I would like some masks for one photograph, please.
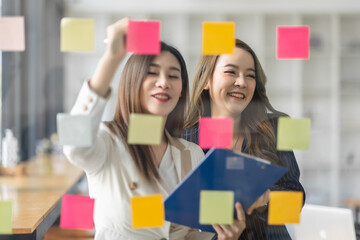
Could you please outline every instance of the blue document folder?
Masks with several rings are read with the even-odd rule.
[[[264,160],[242,153],[237,153],[224,149],[212,149],[206,154],[204,159],[165,200],[165,219],[171,222],[199,229],[205,231],[215,232],[211,225],[201,225],[199,222],[199,214],[200,192],[202,190],[234,191],[235,202],[240,201],[245,211],[249,208],[257,199],[279,179],[286,173],[287,168],[271,164]]]

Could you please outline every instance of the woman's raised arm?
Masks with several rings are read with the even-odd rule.
[[[110,84],[115,73],[119,65],[126,54],[126,36],[129,18],[123,18],[107,27],[107,40],[108,42],[104,53],[97,66],[94,74],[92,78],[89,83],[92,90],[101,96],[105,97],[110,88]]]

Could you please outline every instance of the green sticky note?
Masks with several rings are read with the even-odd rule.
[[[199,224],[224,224],[229,225],[233,224],[234,204],[234,191],[208,191],[204,190],[200,192],[200,205]]]
[[[129,144],[150,145],[160,145],[163,133],[163,117],[154,115],[146,114],[142,114],[132,113],[130,115],[128,131],[128,140],[127,138]]]
[[[296,149],[305,150],[309,149],[310,140],[310,136],[311,120],[306,118],[302,119],[292,119],[288,117],[280,117],[278,121],[277,145],[277,149],[285,151]]]
[[[203,22],[202,41],[202,55],[206,55],[232,54],[234,52],[235,44],[235,22]]]
[[[0,234],[12,234],[12,224],[13,220],[12,211],[12,202],[10,201],[0,201]]]
[[[63,18],[61,21],[61,52],[79,52],[94,51],[94,19],[78,18]]]

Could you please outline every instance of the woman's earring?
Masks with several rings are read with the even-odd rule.
[[[209,81],[208,81],[204,88],[204,90],[209,90]]]

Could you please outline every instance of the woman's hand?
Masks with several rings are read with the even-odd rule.
[[[238,201],[235,205],[236,210],[237,214],[237,219],[235,219],[232,225],[212,225],[216,232],[217,232],[218,238],[218,239],[223,240],[237,240],[240,236],[246,227],[245,216],[245,214],[241,204]]]
[[[108,26],[106,30],[107,34],[107,46],[103,57],[107,57],[113,60],[116,60],[120,62],[124,57],[126,54],[126,38],[127,30],[130,18],[124,18]]]
[[[268,190],[261,196],[250,206],[246,212],[249,215],[251,215],[254,209],[255,210],[257,208],[262,207],[268,204],[269,200],[270,190]]]
[[[105,52],[103,56],[100,60],[94,73],[94,74],[89,83],[91,88],[97,93],[102,96],[107,96],[110,88],[110,84],[115,73],[119,65],[126,54],[126,36],[129,20],[129,18],[123,18],[107,27],[107,44]]]

